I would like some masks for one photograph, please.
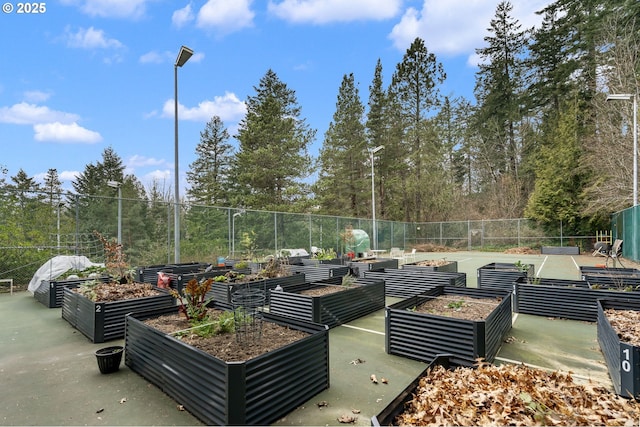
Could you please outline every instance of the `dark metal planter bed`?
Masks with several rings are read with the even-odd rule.
[[[610,309],[629,310],[640,311],[640,301],[624,299],[604,299],[598,301],[597,335],[600,348],[604,356],[616,394],[626,397],[640,399],[640,347],[621,341],[607,318],[605,310]]]
[[[58,308],[62,307],[64,295],[64,287],[74,288],[78,287],[82,283],[94,280],[108,281],[111,280],[108,276],[102,276],[98,278],[85,278],[56,280],[43,280],[38,288],[34,293],[36,300],[49,308]]]
[[[349,267],[332,264],[317,264],[313,265],[290,265],[289,267],[292,273],[298,274],[301,273],[305,275],[306,281],[311,282],[328,279],[335,277],[341,277],[347,275],[350,271]]]
[[[496,289],[488,290],[439,286],[418,296],[412,297],[386,307],[385,319],[386,339],[385,349],[387,353],[418,360],[429,363],[440,353],[450,353],[455,363],[466,366],[472,366],[479,357],[483,358],[488,362],[492,362],[500,347],[504,338],[512,326],[512,312],[510,292]],[[461,295],[477,298],[498,298],[502,300],[486,319],[473,321],[412,311],[411,309],[432,298],[451,295]]]
[[[356,261],[351,261],[347,263],[350,269],[352,274],[358,277],[364,277],[365,272],[372,271],[377,271],[385,269],[398,269],[399,264],[398,259],[386,258],[377,258],[373,259]]]
[[[193,279],[200,281],[209,278],[213,278],[224,275],[229,272],[233,271],[239,274],[250,274],[250,268],[240,269],[233,269],[229,267],[215,267],[205,272],[179,273],[178,274],[172,273],[166,273],[170,278],[170,287],[181,293],[188,282]]]
[[[340,258],[335,258],[331,259],[302,259],[301,262],[302,265],[312,265],[325,264],[340,265],[344,265],[342,259]]]
[[[523,264],[519,266],[514,263],[491,263],[477,269],[477,288],[497,288],[511,291],[513,286],[514,281],[521,277],[529,278],[533,278],[535,274],[535,269],[533,264]]]
[[[541,246],[541,254],[558,255],[580,255],[580,248],[577,246]]]
[[[158,309],[175,306],[175,300],[167,291],[159,289],[160,295],[109,302],[95,302],[65,286],[62,309],[62,318],[64,319],[81,332],[94,343],[100,343],[124,337],[125,333],[125,316],[130,312]]]
[[[405,298],[411,297],[432,289],[437,286],[466,287],[466,273],[437,272],[425,270],[385,269],[381,271],[365,272],[365,278],[374,279],[381,279],[385,281],[385,292],[386,296]]]
[[[341,283],[340,277],[320,282],[289,286],[284,291],[271,291],[269,313],[293,317],[298,319],[327,325],[331,328],[351,321],[381,309],[385,307],[385,288],[383,280],[364,279],[360,277],[350,288],[345,288]],[[341,287],[341,291],[330,294],[315,296],[299,294],[303,291],[323,287]]]
[[[414,395],[420,384],[421,379],[427,376],[432,369],[437,366],[442,366],[447,369],[453,369],[459,365],[454,362],[452,355],[446,354],[439,354],[428,365],[406,388],[391,401],[384,409],[371,419],[371,425],[376,427],[385,426],[395,426],[396,418],[405,411],[405,405],[413,400]]]
[[[514,283],[514,312],[549,317],[556,317],[574,320],[596,322],[598,313],[597,300],[605,298],[626,298],[640,301],[640,291],[627,292],[604,289],[591,289],[586,281],[537,278],[531,284],[524,278],[518,278]]]
[[[402,270],[408,270],[415,271],[413,270],[424,271],[450,272],[454,273],[458,272],[458,261],[447,261],[447,263],[439,266],[431,266],[419,265],[419,262],[408,263],[402,265]]]
[[[266,313],[263,320],[306,332],[310,334],[301,340],[244,362],[226,362],[146,325],[141,320],[162,314],[161,312],[129,314],[126,319],[125,365],[158,387],[206,425],[267,425],[274,422],[325,389],[329,388],[329,334],[326,326]]]
[[[166,264],[136,267],[136,281],[143,283],[157,284],[158,276],[158,272],[173,273],[173,274],[192,273],[203,271],[210,265],[206,263],[196,262],[190,263]]]
[[[279,286],[286,288],[291,285],[302,284],[307,280],[304,274],[294,274],[294,275],[265,279],[242,283],[234,282],[213,282],[211,289],[206,295],[208,299],[212,298],[217,303],[227,308],[232,308],[232,297],[233,293],[240,289],[253,289],[262,290],[267,298],[266,302],[268,305],[269,291]]]

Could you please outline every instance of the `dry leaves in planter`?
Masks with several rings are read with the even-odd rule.
[[[635,310],[605,309],[605,314],[612,327],[616,332],[621,341],[629,344],[633,346],[640,346],[640,312]]]
[[[441,366],[434,367],[429,374],[421,379],[411,401],[406,404],[405,410],[395,421],[394,425],[421,425],[426,426],[447,425],[636,425],[640,417],[640,402],[620,397],[607,389],[592,383],[581,385],[574,383],[570,375],[557,372],[549,372],[520,365],[508,365],[498,366],[482,363],[476,368],[460,367],[450,371]]]

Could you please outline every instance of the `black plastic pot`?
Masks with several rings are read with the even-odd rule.
[[[411,297],[386,307],[385,320],[386,339],[385,348],[387,353],[430,363],[438,354],[449,353],[458,365],[473,366],[480,357],[491,363],[498,352],[504,338],[512,326],[512,314],[510,292],[497,289],[462,288],[438,286],[418,296]],[[413,311],[412,308],[437,296],[462,295],[474,298],[502,299],[497,306],[485,320],[467,320]]]
[[[208,425],[269,425],[329,387],[329,336],[327,326],[297,320],[264,312],[263,321],[276,323],[295,329],[307,332],[308,336],[284,347],[242,362],[226,362],[145,324],[142,320],[162,314],[158,311],[154,313],[133,313],[126,317],[125,364],[184,406],[186,410]],[[162,311],[176,313],[176,309]]]
[[[99,369],[102,374],[107,374],[112,373],[118,371],[122,358],[124,347],[120,346],[111,346],[100,349],[95,352]]]
[[[640,311],[640,301],[605,299],[598,301],[597,335],[599,344],[607,365],[609,374],[612,380],[616,394],[630,398],[640,399],[640,347],[629,344],[621,341],[607,318],[605,310],[612,309]]]

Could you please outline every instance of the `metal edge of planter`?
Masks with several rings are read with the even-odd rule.
[[[579,268],[580,273],[579,273],[582,280],[585,280],[585,275],[602,275],[606,276],[623,275],[633,275],[640,276],[640,270],[635,268],[613,267],[581,266]]]
[[[526,272],[519,270],[515,263],[491,263],[477,269],[477,288],[496,288],[511,291],[513,287],[513,282],[520,277],[533,277],[535,273],[535,268],[534,264],[523,264],[529,266]]]
[[[388,258],[378,258],[371,260],[373,262],[367,262],[351,261],[347,263],[353,275],[359,277],[363,277],[367,271],[377,271],[385,269],[398,269],[399,265],[398,259]]]
[[[305,280],[309,282],[332,278],[333,277],[341,277],[349,274],[349,267],[332,264],[317,264],[313,265],[291,265],[290,268],[293,273],[297,274],[301,273],[305,275]]]
[[[94,343],[100,343],[124,337],[125,333],[125,317],[128,313],[136,311],[143,311],[175,306],[175,301],[172,295],[165,290],[156,288],[161,294],[146,297],[107,302],[95,302],[65,286],[62,313],[62,317]]]
[[[413,399],[414,393],[419,386],[421,379],[429,374],[432,369],[437,366],[442,366],[448,369],[452,369],[458,366],[453,359],[453,355],[449,354],[439,354],[434,357],[432,362],[400,393],[381,411],[376,415],[371,418],[371,425],[377,427],[395,425],[395,420],[405,409],[405,405]]]
[[[640,290],[640,276],[627,276],[622,274],[604,275],[598,275],[584,274],[584,280],[588,283],[590,287],[597,288],[612,289],[612,290],[630,287],[636,290]]]
[[[199,262],[191,262],[189,263],[167,264],[163,264],[146,266],[136,267],[136,281],[143,283],[157,284],[157,272],[166,272],[178,274],[192,272],[196,272],[204,269],[210,264]]]
[[[206,271],[181,273],[167,273],[171,280],[170,281],[170,287],[182,294],[183,289],[190,280],[194,279],[201,281],[204,279],[213,278],[224,275],[228,272],[232,271],[239,274],[250,274],[250,268],[238,269],[234,269],[230,267],[213,267],[210,271]]]
[[[145,325],[140,319],[152,316],[133,313],[127,316],[126,354],[125,363],[133,370],[153,383],[178,402],[184,405],[187,410],[206,424],[233,425],[265,425],[275,421],[329,386],[329,334],[326,326],[275,315],[264,313],[264,320],[305,331],[311,335],[296,342],[245,362],[225,362]],[[154,368],[148,367],[149,363],[155,364]]]
[[[386,353],[430,363],[437,354],[450,353],[457,364],[472,367],[478,357],[492,362],[502,343],[502,339],[512,327],[510,292],[497,289],[456,288],[439,286],[418,296],[414,296],[386,307],[385,316],[385,349]],[[409,308],[416,306],[429,299],[446,295],[462,295],[483,298],[502,298],[498,305],[486,319],[473,321],[410,311]]]
[[[640,301],[640,292],[636,291],[626,292],[604,289],[595,289],[589,288],[587,282],[575,280],[551,279],[536,279],[536,284],[528,283],[526,278],[518,278],[514,283],[514,312],[531,315],[562,318],[572,320],[596,322],[598,314],[598,299],[616,299],[621,298]]]
[[[617,333],[611,325],[604,311],[609,308],[627,310],[640,311],[640,301],[633,301],[626,299],[599,299],[598,304],[597,333],[598,343],[603,354],[616,394],[629,398],[640,399],[640,347],[623,342],[619,338]]]
[[[580,248],[577,246],[541,246],[541,254],[556,255],[580,255]]]
[[[447,264],[439,266],[425,266],[419,265],[419,262],[407,263],[402,265],[401,270],[421,271],[449,272],[458,273],[458,261],[447,261]]]
[[[328,259],[312,259],[314,258],[307,259],[303,259],[305,258],[301,259],[301,264],[304,265],[314,265],[323,264],[336,265],[343,266],[343,262],[342,259],[338,258]]]
[[[213,298],[214,302],[228,309],[232,308],[231,301],[232,293],[241,288],[263,289],[267,298],[266,303],[268,303],[269,294],[269,290],[274,289],[279,285],[283,287],[287,287],[293,285],[305,283],[306,279],[303,273],[280,277],[258,280],[244,283],[224,282],[213,282],[211,289],[206,295],[208,299]]]
[[[381,309],[385,307],[385,284],[383,280],[376,280],[358,279],[353,286],[335,293],[320,296],[302,295],[297,292],[321,286],[341,286],[338,281],[342,278],[336,278],[321,282],[308,282],[302,285],[291,286],[282,291],[271,291],[269,313],[292,317],[326,325],[330,328],[346,323]]]
[[[49,308],[58,308],[62,307],[64,295],[64,287],[75,288],[85,282],[93,280],[99,280],[106,282],[111,279],[107,276],[101,276],[97,278],[85,278],[56,280],[43,280],[38,288],[34,293],[36,300]]]
[[[375,271],[365,272],[365,278],[374,279],[381,279],[385,281],[385,295],[395,297],[405,298],[417,295],[421,293],[429,290],[436,286],[466,287],[466,273],[437,272],[422,270],[385,269],[381,271]]]

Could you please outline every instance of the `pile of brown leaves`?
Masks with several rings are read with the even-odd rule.
[[[449,264],[452,262],[442,258],[444,259],[432,260],[425,260],[416,262],[416,265],[421,266],[429,266],[438,267]]]
[[[570,374],[543,371],[522,365],[504,365],[498,367],[481,362],[477,368],[461,367],[451,371],[439,366],[433,368],[430,373],[422,378],[414,394],[413,400],[407,403],[404,413],[398,416],[394,425],[514,425],[518,426],[533,425],[636,425],[640,417],[640,402],[620,397],[607,389],[592,383],[581,385],[574,383]]]
[[[95,297],[94,301],[101,302],[109,302],[146,297],[162,294],[159,290],[155,289],[151,284],[145,283],[127,283],[123,284],[112,282],[108,283],[100,283],[94,287]]]
[[[618,335],[621,341],[634,346],[640,346],[640,311],[630,310],[608,309],[605,310],[605,314],[611,325]]]
[[[510,248],[504,251],[505,254],[540,254],[540,250],[536,250],[529,247],[513,247],[515,248]]]

